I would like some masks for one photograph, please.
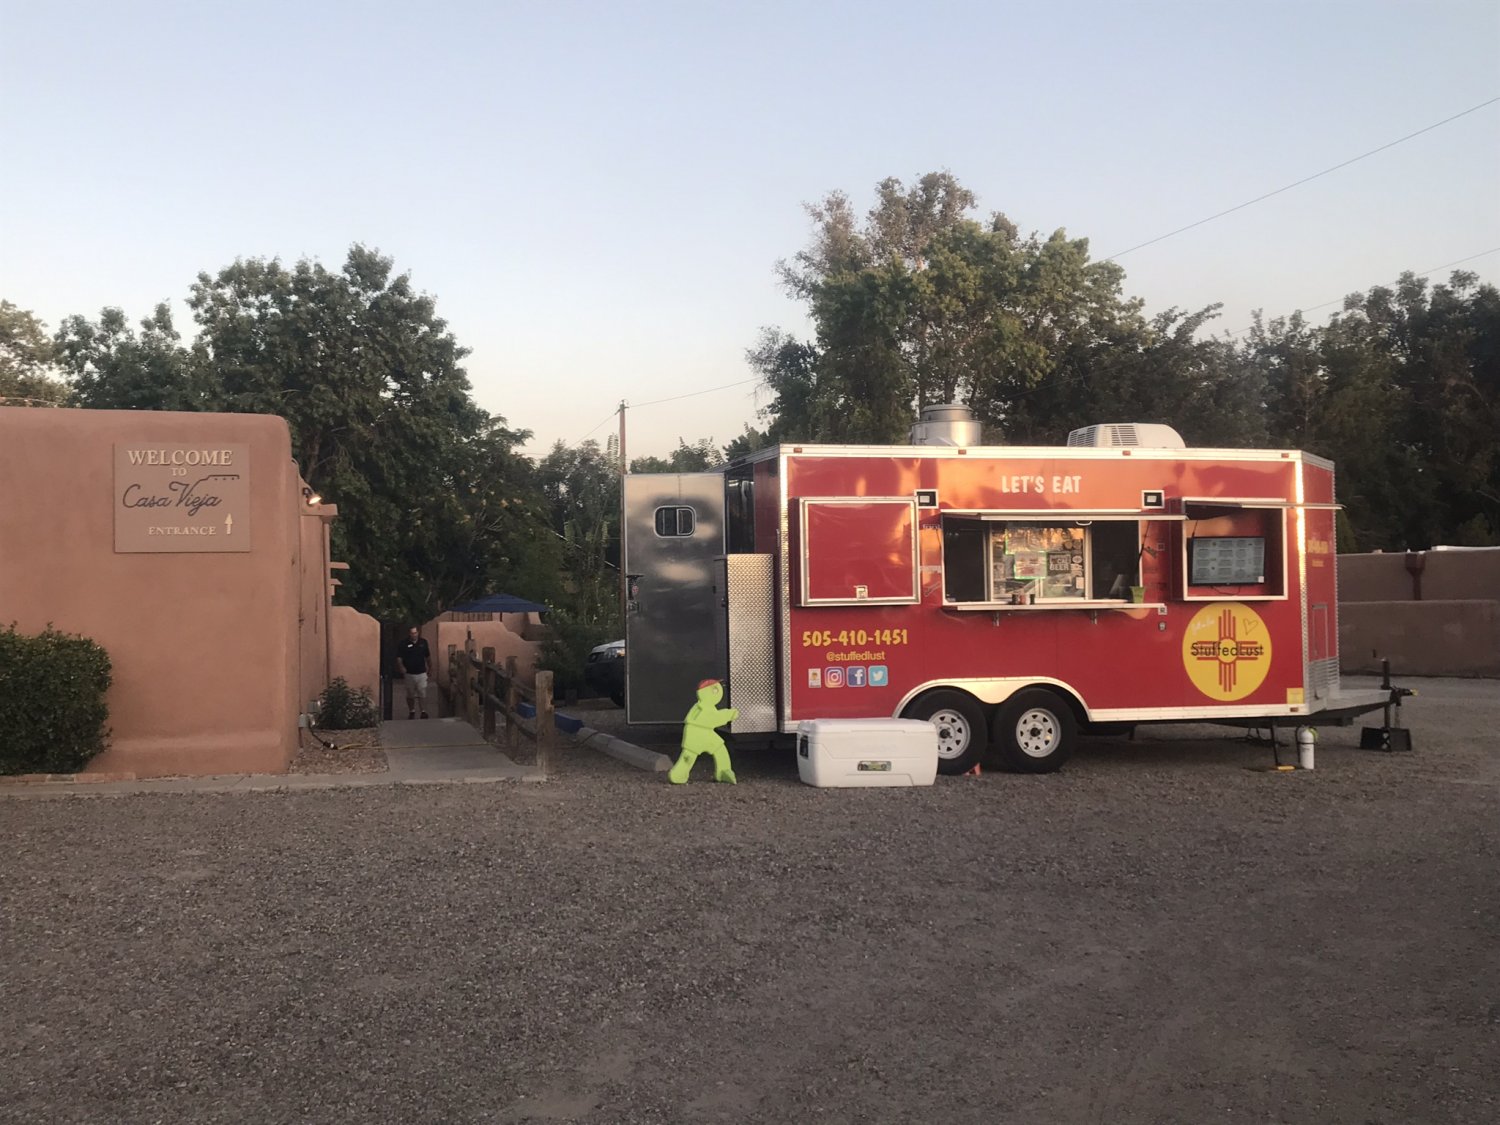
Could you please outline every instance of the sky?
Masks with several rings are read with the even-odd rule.
[[[185,334],[192,330],[184,300],[196,275],[250,256],[340,264],[352,243],[378,248],[430,295],[461,345],[477,403],[533,435],[528,452],[610,433],[626,400],[630,455],[666,454],[682,439],[732,440],[765,404],[744,356],[766,326],[805,331],[804,312],[781,288],[774,267],[810,241],[805,205],[842,189],[865,211],[880,180],[947,169],[979,197],[981,214],[1002,210],[1025,232],[1065,229],[1103,258],[1294,182],[1500,96],[1500,5],[1496,0],[966,3],[826,2],[402,3],[0,0],[0,294],[48,323],[115,305],[137,320],[168,299]],[[1218,331],[1246,329],[1254,309],[1280,316],[1459,260],[1487,281],[1500,280],[1500,101],[1311,182],[1120,258],[1127,290],[1153,312],[1223,302]]]

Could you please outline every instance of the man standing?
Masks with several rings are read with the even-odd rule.
[[[414,626],[409,629],[408,638],[397,646],[398,672],[403,679],[410,719],[417,719],[419,710],[422,720],[429,717],[425,707],[430,657],[429,647],[425,639],[421,637],[418,628]]]

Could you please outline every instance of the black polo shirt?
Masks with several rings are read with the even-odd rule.
[[[406,640],[398,645],[397,656],[406,674],[421,674],[429,671],[430,653],[426,639],[419,637],[416,641]]]

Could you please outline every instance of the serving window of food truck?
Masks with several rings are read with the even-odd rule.
[[[1288,503],[1273,499],[1249,499],[1241,500],[1184,498],[1180,566],[1181,596],[1188,601],[1209,601],[1231,597],[1243,601],[1284,599],[1287,595],[1286,568],[1286,520]]]
[[[1011,513],[946,513],[943,522],[944,603],[955,608],[1084,608],[1130,603],[1132,588],[1141,585],[1141,532],[1144,519],[1181,521],[1182,516],[1108,513],[1071,513],[1061,520],[1056,514],[1019,517]]]

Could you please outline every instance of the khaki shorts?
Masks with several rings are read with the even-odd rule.
[[[428,677],[426,673],[415,674],[406,672],[402,679],[405,686],[405,695],[408,701],[421,701],[425,699]]]

